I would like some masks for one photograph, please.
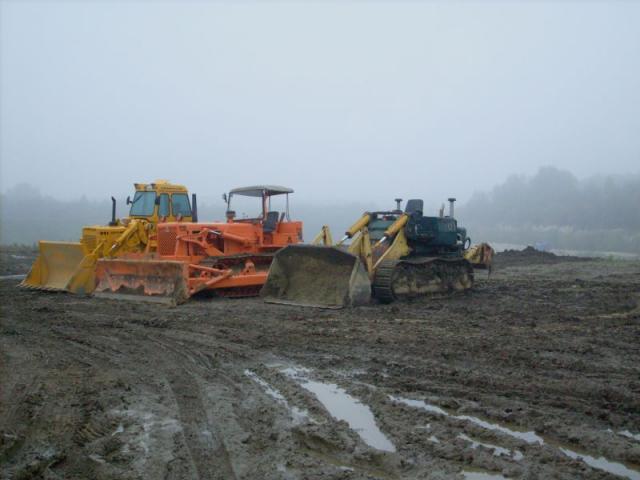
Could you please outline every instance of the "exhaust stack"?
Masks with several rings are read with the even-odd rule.
[[[112,211],[111,222],[108,224],[111,226],[115,226],[117,225],[116,218],[116,200],[113,196],[111,197],[112,203]]]
[[[199,222],[198,221],[198,213],[197,202],[197,198],[195,193],[192,193],[192,221],[195,223]]]
[[[454,218],[454,204],[456,200],[456,198],[450,197],[452,198],[448,198],[449,204],[449,217]]]

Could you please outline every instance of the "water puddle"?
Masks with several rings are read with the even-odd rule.
[[[290,406],[285,397],[276,389],[271,386],[271,385],[261,378],[253,371],[246,369],[244,372],[245,375],[257,383],[262,387],[266,394],[270,396],[289,410],[292,419],[293,425],[300,425],[309,419],[309,415],[307,411],[294,406]]]
[[[305,380],[311,372],[311,369],[303,367],[284,367],[279,369],[279,371],[284,374],[288,377],[294,379],[298,381]],[[276,368],[279,365],[275,365]]]
[[[640,441],[640,434],[634,434],[627,430],[623,430],[618,432],[619,435],[636,440],[636,441]]]
[[[390,395],[389,398],[393,401],[397,403],[401,403],[415,408],[419,408],[432,413],[445,416],[449,416],[448,412],[441,408],[427,403],[421,400],[417,400],[409,399],[401,397],[395,397]]]
[[[640,441],[640,434],[635,434],[628,430],[623,430],[616,432],[610,428],[608,428],[604,431],[611,434],[616,434],[633,440]]]
[[[476,424],[487,429],[501,432],[524,441],[530,444],[537,444],[541,445],[546,444],[555,447],[565,455],[573,459],[581,460],[593,468],[608,472],[615,475],[633,480],[640,480],[640,471],[631,468],[621,463],[611,461],[602,456],[597,458],[587,454],[579,453],[553,442],[544,439],[532,431],[521,431],[506,427],[502,425],[489,422],[472,416],[464,415],[454,415],[437,406],[431,405],[421,400],[415,400],[399,397],[395,397],[390,395],[389,398],[396,403],[401,403],[415,408],[419,408],[429,412],[461,420],[465,420]],[[467,478],[503,478],[501,477],[464,477]],[[630,434],[633,436],[630,432],[624,431]]]
[[[95,462],[101,464],[106,464],[106,461],[100,455],[93,453],[95,454],[92,454],[88,455],[88,459],[89,458]]]
[[[465,480],[508,480],[504,476],[497,474],[493,474],[488,472],[476,470],[464,470],[461,472]]]
[[[388,398],[397,403],[401,403],[415,408],[419,408],[429,412],[444,416],[448,416],[460,420],[468,421],[486,429],[498,431],[532,444],[535,443],[544,444],[543,438],[539,436],[532,431],[521,431],[510,428],[483,420],[477,417],[466,415],[454,415],[437,406],[432,405],[420,400],[414,400],[401,397],[390,396]]]
[[[469,421],[487,429],[501,432],[524,441],[531,444],[537,443],[541,445],[545,443],[542,437],[541,437],[532,431],[516,430],[512,428],[508,428],[501,425],[482,420],[476,417],[464,415],[457,416],[453,415],[454,418]]]
[[[395,447],[376,425],[375,419],[369,407],[359,402],[358,400],[351,396],[343,389],[334,384],[328,384],[310,380],[300,385],[305,389],[315,394],[318,399],[324,406],[332,416],[339,420],[345,420],[353,430],[357,432],[364,441],[369,445],[380,450],[395,452]]]
[[[0,280],[6,280],[19,279],[23,279],[27,276],[24,274],[15,274],[11,275],[0,275]]]
[[[425,425],[418,425],[414,427],[414,429],[419,430],[429,430],[431,429],[431,425],[432,424],[428,423]]]
[[[640,480],[640,472],[631,469],[620,463],[610,461],[604,457],[600,457],[596,458],[589,455],[580,453],[562,447],[558,447],[564,454],[573,459],[581,460],[590,466],[596,469],[603,470],[609,473],[634,480]]]
[[[307,369],[287,367],[280,370],[284,374],[295,380],[305,389],[314,394],[332,416],[337,419],[346,421],[353,430],[370,446],[383,451],[396,452],[395,446],[377,426],[373,413],[369,407],[350,395],[338,385],[310,380],[307,375],[311,371]]]
[[[505,456],[510,457],[517,461],[522,460],[524,457],[520,451],[516,450],[512,452],[511,450],[500,446],[487,443],[479,442],[464,434],[459,434],[458,437],[470,443],[473,450],[481,446],[493,451],[493,455],[498,456]]]
[[[338,375],[351,378],[356,376],[363,375],[367,373],[367,369],[363,368],[353,368],[355,369],[345,370],[333,370],[332,372]]]

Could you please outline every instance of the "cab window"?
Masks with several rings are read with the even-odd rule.
[[[130,216],[152,216],[154,212],[156,197],[156,193],[152,191],[136,191],[134,198],[131,205],[130,212]]]
[[[160,196],[159,209],[158,215],[161,217],[166,217],[170,215],[169,199],[169,195],[167,194],[161,194]]]
[[[177,215],[186,216],[191,216],[191,210],[189,200],[187,194],[172,194],[172,208],[173,216],[179,216]]]

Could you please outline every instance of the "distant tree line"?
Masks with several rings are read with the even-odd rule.
[[[108,224],[111,216],[111,201],[107,199],[96,201],[83,197],[72,200],[61,200],[42,194],[39,190],[28,184],[20,184],[0,195],[0,245],[21,244],[32,245],[39,240],[78,241],[83,226]],[[337,237],[367,209],[375,208],[375,204],[367,206],[355,202],[341,205],[310,205],[294,197],[291,200],[291,220],[303,220],[305,241],[311,241],[320,230],[323,224],[328,224]],[[198,199],[199,221],[224,221],[225,205],[222,200]],[[129,208],[122,199],[118,199],[117,216],[121,218],[127,216]],[[255,199],[255,211],[246,212],[254,215],[260,208],[259,200]],[[242,216],[240,210],[237,215]]]
[[[574,250],[640,252],[640,175],[621,177],[601,177],[579,180],[570,173],[551,167],[545,167],[532,177],[513,176],[488,192],[475,193],[469,201],[459,207],[456,214],[460,224],[467,227],[470,235],[475,242],[483,241],[528,245],[543,242],[554,248]],[[111,204],[108,199],[97,201],[83,197],[77,200],[58,200],[42,194],[32,186],[24,184],[15,187],[0,196],[0,244],[34,244],[38,239],[78,241],[83,225],[105,225],[110,221]],[[323,224],[329,224],[335,237],[340,238],[345,229],[366,210],[389,208],[388,202],[352,203],[337,205],[313,205],[293,196],[291,204],[292,219],[305,221],[305,241],[311,241]],[[199,203],[200,221],[223,220],[225,206],[222,201],[201,199]],[[120,198],[117,215],[126,216],[128,208]],[[436,207],[426,209],[425,214],[435,214]]]
[[[489,240],[510,243],[524,243],[547,242],[554,248],[597,250],[616,250],[640,253],[640,175],[621,177],[595,177],[585,180],[579,180],[571,173],[552,167],[543,167],[532,177],[512,176],[489,192],[476,193],[459,211],[459,219],[477,233]]]

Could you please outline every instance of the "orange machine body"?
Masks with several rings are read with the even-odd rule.
[[[221,296],[239,297],[257,295],[267,278],[269,267],[275,252],[283,247],[302,242],[302,222],[288,220],[288,211],[283,213],[268,211],[268,199],[272,192],[265,190],[262,196],[262,215],[257,218],[235,219],[234,211],[228,210],[227,222],[173,222],[157,224],[157,251],[152,254],[130,254],[117,259],[99,260],[97,270],[98,285],[96,290],[99,294],[153,297],[143,299],[154,300],[169,299],[169,303],[181,303],[196,293],[206,290],[214,291]]]
[[[299,243],[302,238],[302,222],[279,222],[274,232],[264,232],[262,222],[230,221],[226,223],[162,223],[158,230],[158,244],[157,259],[168,260],[188,263],[189,267],[188,287],[191,294],[206,288],[224,289],[231,288],[260,287],[265,283],[272,254],[284,246]]]

